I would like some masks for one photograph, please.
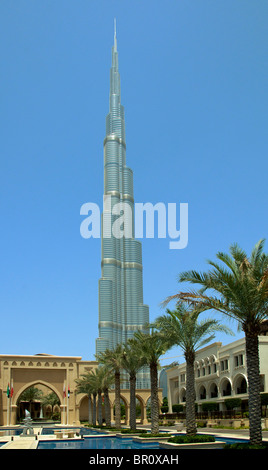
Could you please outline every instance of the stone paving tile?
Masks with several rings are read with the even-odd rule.
[[[24,438],[17,439],[13,441],[8,442],[6,445],[2,446],[1,450],[10,449],[36,449],[38,444],[38,441],[34,438],[29,438],[31,437],[23,439]]]

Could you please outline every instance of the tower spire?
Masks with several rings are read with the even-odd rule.
[[[117,52],[117,44],[116,29],[116,18],[114,18],[114,51]]]
[[[124,107],[121,103],[120,82],[120,76],[118,68],[118,57],[116,31],[116,22],[114,18],[114,43],[112,49],[112,65],[110,71],[109,113],[106,117],[106,133],[104,141],[104,196],[108,202],[104,209],[102,216],[102,222],[101,275],[99,282],[99,336],[96,341],[96,350],[97,354],[106,350],[115,348],[117,344],[123,344],[133,336],[135,330],[144,330],[149,322],[149,308],[143,302],[142,255],[141,242],[134,237],[135,232],[132,217],[134,213],[133,172],[126,164],[125,122]],[[115,227],[114,209],[122,208],[124,220],[124,233],[113,232]],[[137,377],[137,387],[147,389],[149,381],[149,372],[145,367]],[[124,376],[124,386],[128,385],[128,377]]]

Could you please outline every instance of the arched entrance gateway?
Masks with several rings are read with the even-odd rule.
[[[38,354],[33,356],[0,355],[0,426],[15,425],[19,420],[24,418],[26,408],[31,412],[32,418],[38,420],[52,416],[64,425],[79,425],[81,421],[87,421],[92,404],[85,394],[76,394],[76,380],[84,374],[98,367],[97,361],[82,361],[80,357],[67,357],[44,354]],[[146,412],[146,404],[150,396],[150,389],[137,389],[137,407],[140,411],[137,415],[137,423],[147,423]],[[124,422],[129,424],[130,390],[121,390],[121,395],[125,409]],[[112,389],[109,393],[111,408],[111,416],[113,421],[114,392]],[[43,407],[43,398],[52,393],[53,400]],[[162,401],[162,390],[159,388],[159,401]],[[41,392],[42,400],[37,392]]]
[[[19,417],[20,419],[27,408],[29,412],[29,401],[32,401],[30,408],[31,415],[33,419],[39,419],[43,412],[51,408],[52,413],[57,410],[58,418],[62,424],[76,424],[79,420],[75,404],[75,380],[77,377],[77,373],[83,373],[87,370],[91,370],[97,364],[94,362],[87,362],[85,366],[79,357],[63,357],[44,354],[38,354],[34,356],[0,356],[0,425],[15,425]],[[47,409],[43,409],[38,394],[30,399],[25,392],[32,389],[37,390],[45,396],[52,392],[57,398],[56,403],[49,405]]]
[[[25,385],[21,391],[16,394],[18,397],[14,404],[17,406],[17,422],[21,422],[25,417],[25,411],[27,410],[33,420],[51,419],[57,421],[59,421],[61,417],[61,411],[60,407],[61,403],[61,398],[56,389],[52,386],[43,381],[37,381],[39,382]]]

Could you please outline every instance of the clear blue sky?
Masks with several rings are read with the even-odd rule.
[[[101,244],[99,239],[84,240],[80,235],[80,206],[87,201],[102,205],[103,183],[103,143],[109,96],[109,77],[114,18],[116,16],[122,98],[126,114],[127,163],[134,171],[135,202],[187,202],[189,206],[189,244],[185,250],[169,250],[168,240],[143,238],[144,302],[149,304],[151,320],[163,312],[159,306],[161,301],[178,290],[177,274],[187,269],[205,269],[207,258],[214,259],[217,251],[227,251],[231,243],[238,242],[248,253],[259,239],[267,236],[267,179],[268,41],[267,37],[268,5],[267,1],[209,0],[97,0],[0,0],[1,136],[0,208],[1,212],[0,296],[1,326],[0,353],[29,354],[44,353],[79,356],[94,360],[95,339],[98,335],[98,280],[101,274]],[[216,338],[226,344],[235,338],[220,335]],[[166,356],[181,354],[177,349]],[[232,324],[237,338],[242,336]]]

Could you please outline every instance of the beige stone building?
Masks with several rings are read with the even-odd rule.
[[[0,425],[4,426],[9,425],[16,425],[20,411],[20,406],[19,399],[22,393],[30,387],[34,386],[42,390],[53,391],[58,397],[60,402],[59,409],[62,425],[79,425],[81,421],[88,419],[89,399],[85,394],[76,394],[76,381],[82,374],[95,369],[98,365],[96,361],[83,361],[81,357],[56,356],[44,354],[38,354],[36,355],[0,355]],[[136,396],[141,408],[140,423],[147,423],[146,414],[146,407],[150,398],[150,390],[146,389],[136,389]],[[128,424],[129,420],[130,394],[129,390],[121,390],[121,399],[125,406],[125,423]],[[113,412],[114,406],[114,391],[109,392],[112,422],[114,418]],[[31,412],[33,418],[37,417],[35,412],[40,411],[40,406],[38,402],[32,406]],[[13,389],[13,395],[8,398],[8,387]],[[159,403],[161,403],[162,397],[162,393],[159,389]],[[64,399],[64,388],[66,392],[66,396]],[[68,388],[70,392],[68,398]]]
[[[219,410],[224,412],[225,408],[225,400],[229,398],[241,398],[242,402],[242,408],[246,410],[248,399],[248,385],[246,361],[245,346],[245,337],[223,346],[221,342],[216,342],[205,347],[197,351],[195,362],[195,382],[196,402],[198,406],[198,411],[202,411],[202,404],[208,402],[213,402],[217,403]],[[169,407],[169,412],[172,412],[172,405],[177,404],[185,405],[186,393],[186,363],[183,363],[167,370],[168,399]],[[261,382],[261,392],[268,392],[268,336],[261,335],[259,339],[260,372]]]

